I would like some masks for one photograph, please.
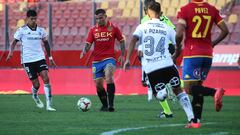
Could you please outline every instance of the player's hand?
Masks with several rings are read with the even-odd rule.
[[[130,61],[128,60],[126,60],[124,64],[123,69],[126,71],[130,66]]]
[[[9,61],[13,55],[13,52],[9,52],[7,57],[6,60],[7,61]]]
[[[80,55],[80,59],[82,59],[83,58],[85,53],[82,51]]]
[[[123,67],[124,61],[125,60],[124,56],[121,55],[120,57],[119,55],[118,62],[120,62],[121,67]]]
[[[49,61],[50,65],[54,67],[55,68],[57,66],[54,61],[55,60],[51,59]]]

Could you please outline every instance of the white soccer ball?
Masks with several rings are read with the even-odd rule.
[[[164,101],[167,97],[167,92],[166,88],[163,89],[157,92],[156,98],[161,101]]]
[[[92,104],[90,99],[86,98],[87,97],[83,97],[79,99],[77,103],[77,105],[78,109],[82,110],[84,112],[88,111],[91,107]]]

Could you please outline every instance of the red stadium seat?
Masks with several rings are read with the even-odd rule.
[[[62,35],[66,36],[69,35],[69,27],[63,27],[61,34]]]
[[[230,43],[235,44],[239,44],[240,40],[239,38],[240,36],[239,37],[240,33],[234,32],[232,33],[231,34]]]
[[[73,35],[75,35],[73,36],[78,35],[78,28],[77,27],[73,27],[70,29],[70,33],[68,34]]]
[[[71,46],[73,44],[74,36],[68,35],[68,37],[67,35],[65,39],[65,43],[67,46]]]
[[[79,30],[79,35],[84,36],[86,36],[87,32],[86,27],[81,27]]]
[[[69,18],[71,14],[71,11],[67,10],[66,9],[63,13],[63,16],[62,17],[66,19],[70,19]]]
[[[64,27],[66,24],[66,20],[64,19],[60,19],[58,23],[58,27]]]
[[[122,33],[126,36],[130,35],[131,34],[131,30],[129,25],[127,25],[123,26],[123,28]]]
[[[71,14],[71,18],[75,19],[79,18],[80,15],[78,10],[74,10]]]
[[[59,27],[57,27],[53,29],[53,35],[57,36],[61,35],[61,28]]]
[[[83,25],[83,19],[81,18],[77,18],[75,22],[75,26],[80,27],[84,26]]]
[[[63,36],[58,36],[54,42],[54,45],[59,46],[63,46],[64,45],[65,37]]]
[[[81,39],[82,41],[81,36],[77,35],[78,36],[74,36],[74,39],[73,44],[79,46],[82,44],[81,41]]]
[[[71,18],[67,19],[67,25],[68,27],[72,27],[75,26],[75,20]]]

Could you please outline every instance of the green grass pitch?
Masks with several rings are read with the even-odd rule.
[[[76,108],[77,101],[81,96],[54,96],[54,105],[58,112],[48,112],[44,109],[38,109],[32,99],[30,95],[0,95],[0,135],[102,135],[105,131],[105,135],[112,135],[110,134],[119,135],[240,135],[240,97],[226,96],[223,100],[223,108],[221,112],[215,112],[214,107],[213,100],[211,97],[205,98],[205,101],[202,122],[202,128],[198,129],[185,129],[184,126],[186,123],[186,117],[183,111],[178,104],[169,103],[174,113],[174,118],[170,119],[161,119],[156,117],[160,110],[160,106],[157,101],[147,102],[147,98],[146,95],[128,96],[116,96],[115,104],[116,112],[99,112],[100,104],[97,96],[84,96],[91,99],[92,103],[92,107],[90,111],[86,112],[82,112]],[[43,102],[44,100],[44,95],[40,96]]]

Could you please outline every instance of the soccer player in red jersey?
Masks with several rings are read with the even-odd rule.
[[[214,96],[215,107],[216,111],[220,111],[222,106],[222,97],[224,94],[224,89],[216,89],[208,87],[202,85],[204,80],[205,80],[209,71],[211,67],[212,61],[212,54],[214,46],[215,46],[226,37],[229,32],[227,27],[220,15],[218,10],[213,6],[202,0],[193,0],[190,3],[182,7],[181,8],[177,16],[178,20],[176,32],[176,45],[177,43],[176,51],[174,55],[174,60],[178,56],[181,50],[181,44],[183,37],[185,31],[185,36],[183,52],[183,58],[184,62],[183,65],[183,71],[182,78],[184,81],[184,86],[186,91],[193,96],[192,105],[195,118],[185,127],[192,128],[200,128],[200,122],[202,111],[204,96]],[[214,23],[220,28],[221,32],[219,36],[214,40],[211,39],[211,30]]]
[[[125,41],[121,32],[118,27],[114,26],[111,22],[107,21],[107,17],[106,12],[104,9],[97,9],[95,13],[95,17],[97,24],[93,27],[90,30],[87,38],[85,47],[82,52],[80,56],[80,58],[89,51],[91,47],[93,42],[95,43],[93,53],[94,60],[92,65],[93,77],[94,78],[98,96],[99,96],[100,100],[102,104],[100,111],[107,111],[111,112],[115,111],[114,106],[115,87],[114,82],[113,75],[116,67],[115,52],[114,48],[115,40],[116,39],[120,42],[121,54],[118,60],[120,61],[121,65],[123,65],[124,59],[125,45]],[[104,85],[103,87],[104,81],[105,78],[107,85],[107,93],[105,90]]]

